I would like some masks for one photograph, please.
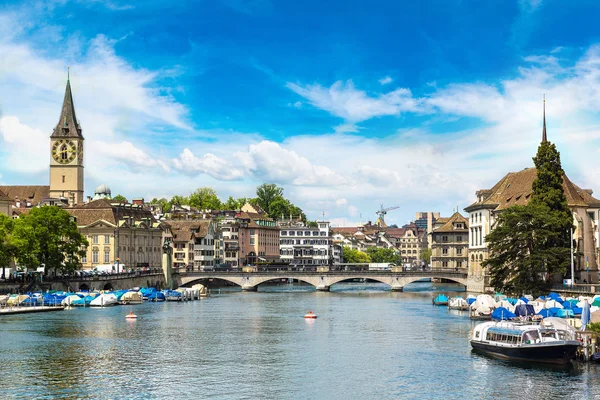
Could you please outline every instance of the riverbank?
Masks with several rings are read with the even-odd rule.
[[[12,307],[4,307],[0,308],[0,316],[12,315],[17,314],[36,313],[45,312],[60,311],[64,310],[64,306],[32,306],[20,307],[18,306]]]

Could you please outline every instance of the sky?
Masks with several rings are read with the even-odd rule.
[[[325,218],[338,227],[374,221],[379,207],[400,207],[388,213],[386,223],[402,225],[414,219],[416,211],[435,211],[447,216],[475,202],[475,190],[489,188],[509,172],[531,167],[542,132],[542,98],[545,93],[548,137],[558,147],[566,174],[581,187],[600,191],[600,66],[600,10],[595,1],[525,0],[322,1],[238,0],[123,1],[113,0],[58,0],[17,2],[0,0],[0,185],[48,185],[50,156],[49,137],[59,118],[69,68],[77,115],[85,138],[85,193],[90,196],[98,185],[107,184],[114,194],[148,199],[188,194],[198,187],[213,187],[220,197],[252,197],[260,183],[275,183],[284,188],[286,197],[305,210],[309,219]]]

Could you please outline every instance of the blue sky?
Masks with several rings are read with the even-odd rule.
[[[323,213],[339,226],[376,218],[375,211],[381,204],[401,207],[388,215],[388,222],[402,224],[412,220],[416,211],[439,211],[446,215],[473,202],[475,190],[491,186],[507,172],[529,167],[541,135],[541,96],[546,93],[549,137],[558,145],[567,174],[579,185],[599,190],[600,172],[595,165],[600,135],[600,29],[596,28],[600,10],[593,1],[570,2],[546,0],[487,1],[340,1],[210,0],[169,2],[159,1],[59,0],[36,3],[3,1],[0,8],[0,69],[0,184],[46,184],[48,177],[48,138],[60,111],[67,66],[70,66],[76,107],[86,140],[86,195],[102,182],[128,197],[168,197],[204,186],[214,187],[221,196],[252,196],[256,186],[264,181],[282,184],[287,195],[314,219]]]

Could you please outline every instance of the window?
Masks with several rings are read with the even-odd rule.
[[[442,267],[445,268],[449,267],[448,266],[448,262],[447,261],[443,261],[442,263]]]
[[[62,183],[65,183],[66,178],[65,175],[62,175]]]
[[[462,248],[457,248],[456,253],[458,256],[462,256]]]
[[[462,236],[457,236],[456,239],[457,242],[462,242],[463,238],[462,240]]]
[[[444,255],[448,255],[448,248],[442,248],[442,254]]]
[[[448,240],[448,236],[442,236],[442,240],[443,242],[447,242]]]
[[[456,264],[457,269],[458,268],[462,268],[462,261],[458,261]]]
[[[99,235],[93,235],[92,238],[92,242],[93,244],[97,244],[99,243],[98,236]]]
[[[86,262],[87,264],[87,254],[85,255],[81,258],[81,262],[85,264]]]
[[[255,229],[250,229],[250,233],[251,237],[253,235],[255,235]]]
[[[104,253],[104,263],[110,263],[110,250],[105,250]]]
[[[98,264],[99,255],[99,251],[97,250],[93,250],[92,253],[92,263],[97,264]]]
[[[250,245],[254,245],[255,243],[255,239],[256,238],[252,237],[250,239]]]
[[[287,236],[287,231],[281,231],[281,236]]]
[[[110,235],[104,235],[104,244],[110,244]]]

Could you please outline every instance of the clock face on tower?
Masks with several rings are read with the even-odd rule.
[[[59,140],[55,141],[52,147],[52,156],[55,161],[61,164],[68,164],[72,162],[75,158],[77,154],[77,146],[73,141],[64,139]]]

